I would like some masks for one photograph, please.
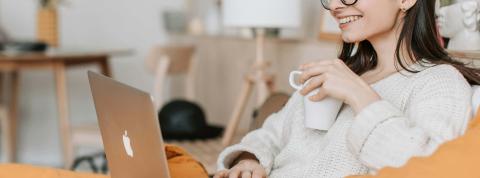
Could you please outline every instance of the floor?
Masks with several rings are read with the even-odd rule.
[[[170,144],[178,145],[183,148],[187,150],[192,156],[203,164],[210,176],[216,172],[216,161],[220,152],[224,149],[221,143],[221,138],[216,138],[218,139],[214,139],[202,141],[181,141],[167,142]],[[238,142],[245,133],[238,133],[234,139],[234,143]]]
[[[220,152],[224,149],[221,143],[221,137],[214,139],[207,140],[189,141],[170,141],[165,143],[177,145],[185,149],[189,153],[197,160],[203,164],[209,175],[213,175],[216,171],[216,161]],[[76,171],[87,172],[93,172],[91,165],[86,161],[81,161],[83,162],[77,166]],[[94,166],[100,171],[102,165],[104,160],[103,160],[102,156],[95,153],[96,156],[92,160]],[[238,142],[245,134],[245,132],[240,132],[234,136],[234,143]]]

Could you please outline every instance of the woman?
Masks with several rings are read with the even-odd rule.
[[[282,110],[270,116],[261,128],[248,134],[240,143],[227,148],[220,154],[218,162],[219,170],[214,177],[246,178],[277,177],[324,177],[331,178],[373,173],[385,166],[400,166],[413,156],[429,155],[441,144],[462,135],[470,118],[471,92],[470,84],[480,84],[480,71],[465,66],[461,63],[453,61],[437,42],[434,14],[434,0],[322,0],[322,4],[337,20],[342,31],[343,47],[338,59],[321,61],[302,65],[299,69],[304,71],[300,81],[311,80],[303,90],[294,94]],[[328,96],[343,100],[344,104],[333,127],[327,132],[304,128],[303,96],[319,87],[321,92],[307,99],[318,101]]]

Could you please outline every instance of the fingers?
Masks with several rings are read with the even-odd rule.
[[[318,93],[314,95],[309,97],[308,99],[312,100],[310,101],[314,101],[314,102],[323,100],[327,95],[327,94],[326,90],[322,89],[321,91],[320,89]]]
[[[309,94],[311,92],[315,89],[321,87],[323,83],[324,83],[326,79],[325,75],[319,75],[321,76],[317,76],[311,79],[307,84],[300,92],[300,94],[305,95]]]
[[[252,178],[252,172],[245,170],[243,172],[242,170],[241,177],[242,178]]]
[[[239,178],[240,173],[241,173],[240,169],[231,169],[228,175],[228,178]]]
[[[305,69],[299,79],[300,83],[304,84],[305,82],[306,81],[310,79],[311,77],[323,74],[329,71],[333,68],[332,66],[318,65],[320,66],[316,66],[308,68]]]
[[[252,178],[252,176],[259,178],[265,178],[266,174],[264,169],[258,162],[254,161],[241,160],[236,166],[235,166],[229,170],[220,171],[215,174],[213,178]]]
[[[331,60],[323,60],[319,61],[311,62],[304,64],[300,65],[299,69],[302,70],[312,67],[322,65],[344,65],[345,67],[345,63],[340,59],[335,59]]]
[[[228,170],[223,170],[218,172],[214,175],[214,177],[212,178],[226,178],[227,176]]]
[[[311,62],[304,64],[300,65],[299,69],[302,70],[318,65],[328,65],[333,63],[333,60],[323,60],[319,61]]]

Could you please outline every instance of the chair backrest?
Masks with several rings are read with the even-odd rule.
[[[273,113],[278,112],[288,101],[290,97],[290,95],[283,93],[278,92],[276,93],[272,93],[260,107],[256,112],[256,114],[253,119],[254,119],[250,126],[250,130],[254,130],[260,128],[263,124],[266,119]]]
[[[147,66],[151,72],[155,72],[158,68],[157,69],[157,65],[160,60],[168,58],[169,64],[166,72],[171,75],[180,74],[186,74],[190,72],[193,64],[193,58],[195,51],[195,47],[190,45],[171,45],[163,46],[157,45],[152,48],[147,58]]]
[[[477,85],[472,87],[473,91],[472,100],[472,107],[474,115],[476,113],[477,113],[480,106],[480,85]]]
[[[151,49],[146,61],[147,67],[154,75],[154,88],[153,90],[154,102],[158,110],[161,106],[162,100],[162,93],[164,85],[165,84],[167,75],[186,75],[185,85],[186,87],[186,98],[190,100],[194,99],[194,64],[195,47],[191,45],[171,45],[163,46],[157,45],[159,46],[155,46]]]

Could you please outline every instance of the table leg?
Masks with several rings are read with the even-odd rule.
[[[19,72],[17,71],[13,71],[11,77],[11,86],[10,84],[11,90],[10,88],[11,96],[10,100],[9,117],[9,138],[10,136],[9,145],[9,153],[12,162],[16,162],[17,141],[17,133],[18,107],[19,83]]]
[[[1,137],[0,139],[0,143],[2,146],[2,151],[1,155],[4,157],[6,157],[6,160],[4,161],[8,161],[9,157],[7,154],[6,150],[8,149],[7,146],[8,136],[7,138],[8,125],[7,127],[8,120],[7,122],[8,117],[6,109],[4,103],[4,96],[5,96],[3,92],[4,83],[4,74],[1,70],[0,73],[0,133]],[[1,162],[1,158],[0,160]]]
[[[68,116],[68,100],[67,96],[66,77],[66,69],[65,64],[61,63],[56,63],[54,69],[55,79],[56,85],[56,89],[57,105],[59,121],[59,129],[63,151],[64,168],[68,170],[73,161],[73,146],[71,140],[71,131],[70,124]]]
[[[5,73],[4,71],[0,71],[0,104],[3,104],[5,101],[4,86],[4,79]]]
[[[2,105],[0,108],[0,129],[1,135],[2,153],[3,151],[2,155],[6,158],[5,159],[4,161],[9,162],[11,162],[11,156],[8,150],[10,146],[9,145],[10,140],[9,137],[9,128],[8,115],[6,110]]]
[[[2,122],[2,131],[3,139],[5,139],[4,145],[6,160],[8,162],[16,162],[17,130],[17,110],[18,104],[19,82],[19,75],[18,71],[13,71],[15,72],[11,72],[11,77],[9,87],[10,92],[9,104],[9,108],[8,110],[1,108],[0,115]]]
[[[112,77],[112,73],[108,60],[108,58],[106,58],[102,60],[98,63],[100,63],[101,71],[103,74],[109,77]]]

